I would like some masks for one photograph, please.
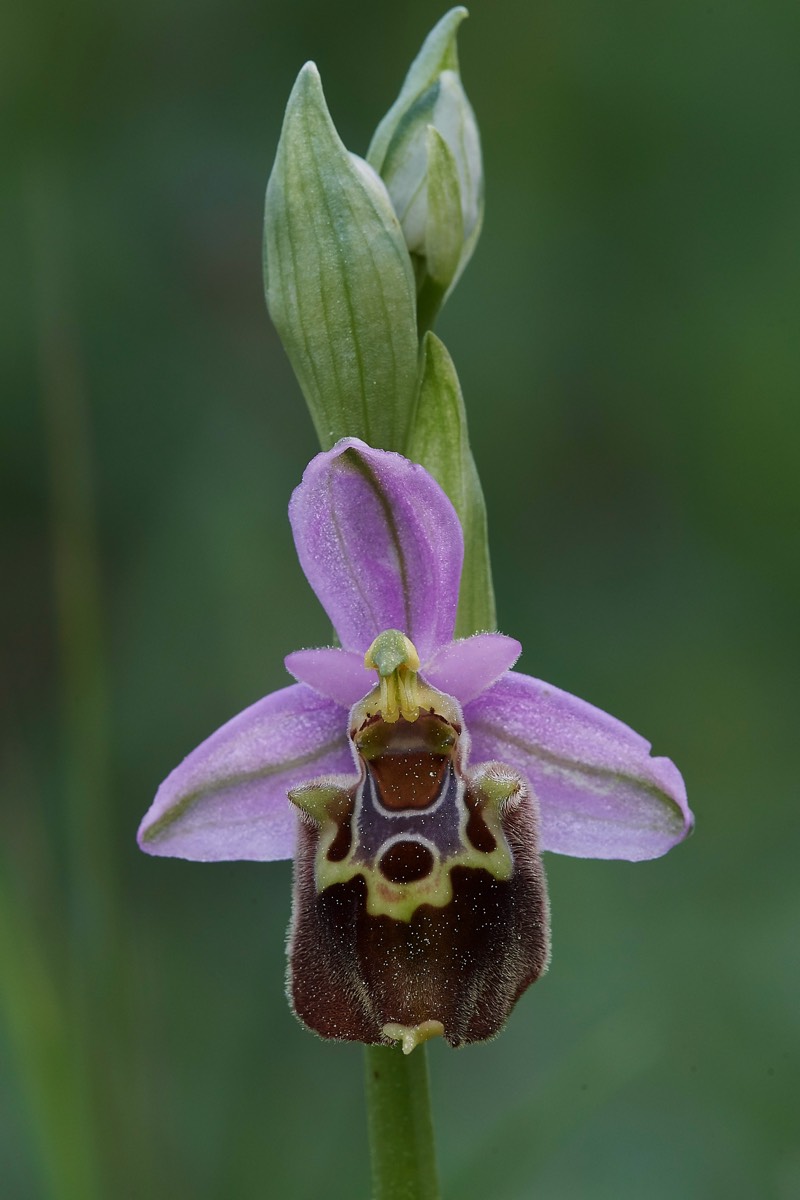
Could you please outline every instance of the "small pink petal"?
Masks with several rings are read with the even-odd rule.
[[[338,648],[320,648],[291,652],[284,660],[287,671],[299,681],[306,684],[348,710],[366,695],[376,683],[376,674],[363,666],[363,654]]]
[[[463,640],[451,642],[440,648],[423,667],[423,675],[435,687],[459,700],[462,705],[468,703],[490,687],[515,664],[521,653],[521,644],[514,639],[498,633],[481,633]]]

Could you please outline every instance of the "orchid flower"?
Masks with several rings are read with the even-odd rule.
[[[312,460],[290,502],[289,514],[301,567],[333,624],[340,646],[291,652],[284,662],[295,683],[263,698],[216,731],[167,776],[138,832],[143,851],[202,861],[296,859],[294,908],[290,936],[290,997],[300,1018],[324,1036],[375,1043],[398,1039],[406,1050],[435,1033],[455,1045],[495,1035],[523,990],[546,968],[549,950],[547,896],[540,851],[635,861],[661,856],[693,827],[682,778],[670,759],[650,757],[650,744],[617,719],[551,685],[512,670],[522,648],[516,640],[492,631],[453,641],[463,554],[462,526],[449,499],[426,469],[348,437]]]

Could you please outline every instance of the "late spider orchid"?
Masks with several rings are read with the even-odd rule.
[[[548,956],[548,908],[540,851],[633,861],[658,857],[687,835],[693,823],[680,773],[668,759],[651,757],[649,743],[615,718],[557,688],[512,670],[522,648],[516,640],[492,631],[453,641],[463,550],[462,530],[451,502],[427,471],[402,457],[348,437],[312,460],[290,502],[289,512],[300,564],[335,628],[340,647],[295,651],[285,661],[297,683],[266,696],[223,726],[189,755],[163,783],[139,830],[140,846],[149,853],[206,861],[296,858],[294,907],[290,940],[290,997],[299,1016],[322,1036],[374,1043],[399,1039],[406,1050],[435,1033],[456,1045],[498,1033],[520,993],[545,969]]]

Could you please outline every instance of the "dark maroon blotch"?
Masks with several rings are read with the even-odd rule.
[[[381,856],[379,864],[380,871],[386,879],[395,884],[405,884],[421,880],[430,874],[434,865],[434,857],[429,848],[416,841],[408,840],[396,842]]]
[[[475,849],[484,853],[491,853],[496,849],[497,843],[495,838],[485,821],[481,810],[482,806],[479,800],[469,788],[465,798],[469,816],[466,827],[467,838]]]

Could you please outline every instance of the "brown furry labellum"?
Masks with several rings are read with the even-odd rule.
[[[400,703],[388,705],[386,680],[352,711],[350,733],[360,768],[360,777],[320,779],[293,790],[290,797],[302,813],[295,866],[293,912],[289,936],[289,997],[299,1019],[323,1037],[374,1044],[400,1041],[406,1053],[429,1036],[442,1035],[453,1046],[491,1038],[501,1030],[518,997],[545,971],[549,954],[549,917],[545,876],[538,851],[537,810],[531,791],[516,771],[495,762],[466,770],[468,743],[458,702],[416,679],[400,679]]]

